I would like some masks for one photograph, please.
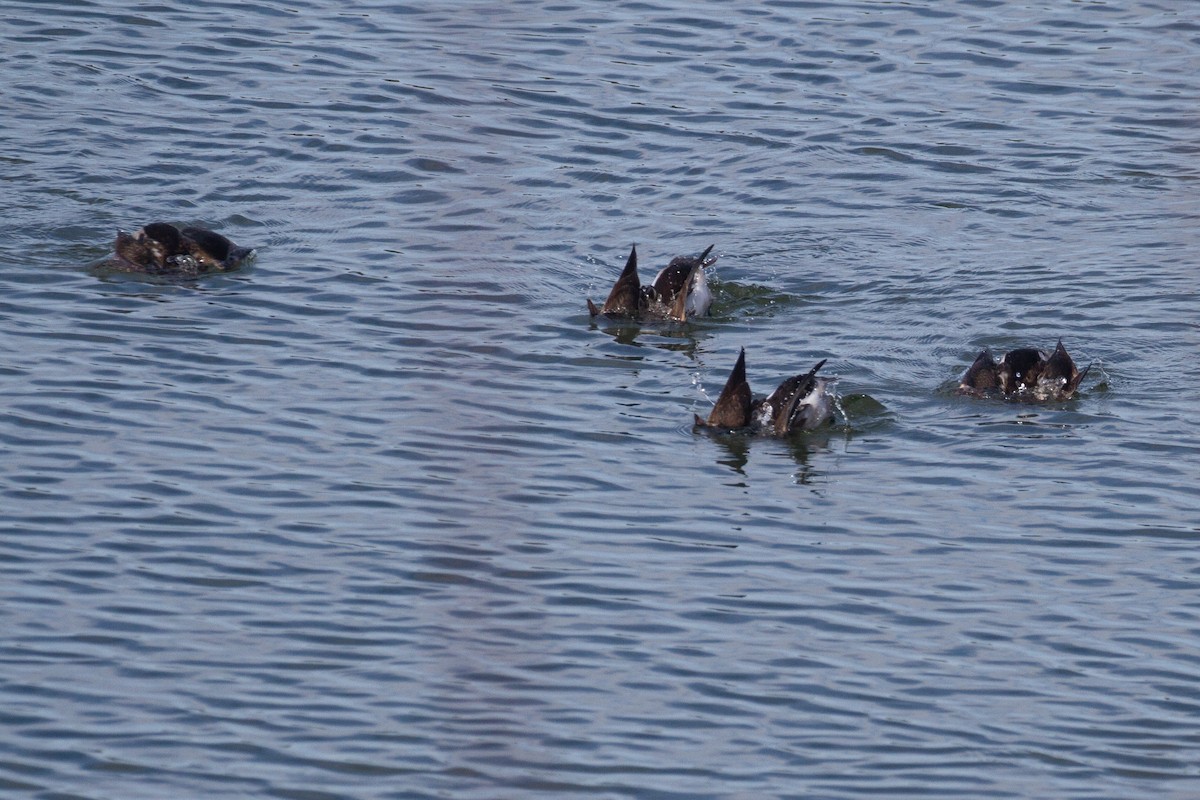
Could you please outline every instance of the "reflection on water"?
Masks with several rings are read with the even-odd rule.
[[[798,469],[794,474],[797,483],[810,484],[821,475],[810,461],[814,454],[830,449],[832,433],[822,431],[798,433],[775,442],[770,452],[779,452],[780,447],[794,460]],[[716,462],[729,468],[740,475],[746,475],[744,468],[748,462],[755,438],[759,440],[758,447],[765,447],[764,438],[737,432],[722,432],[697,428],[714,440],[719,448]]]
[[[693,360],[696,356],[698,344],[712,337],[713,333],[705,327],[707,320],[684,323],[665,321],[646,322],[633,320],[613,319],[600,316],[593,318],[591,329],[600,331],[612,337],[617,344],[632,347],[644,347],[649,346],[680,353]]]

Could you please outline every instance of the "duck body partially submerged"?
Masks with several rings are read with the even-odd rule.
[[[961,379],[957,392],[969,396],[1000,396],[1007,399],[1031,401],[1059,401],[1071,398],[1090,369],[1090,365],[1080,372],[1060,340],[1053,352],[1049,353],[1035,348],[1020,348],[1009,351],[997,362],[988,350],[981,351]]]
[[[692,318],[707,315],[713,300],[705,269],[718,259],[711,255],[712,244],[698,256],[677,256],[659,272],[651,284],[642,284],[639,277],[636,245],[632,248],[624,268],[603,305],[598,307],[589,299],[587,303],[591,315],[620,319],[645,320],[658,319],[685,322]]]
[[[832,421],[834,399],[830,379],[817,377],[817,373],[826,362],[822,360],[806,373],[786,378],[768,397],[754,399],[746,376],[744,347],[708,418],[695,417],[695,426],[731,430],[744,430],[781,436],[804,430],[813,430]]]
[[[146,225],[134,232],[118,231],[114,245],[114,257],[110,263],[120,270],[165,276],[194,277],[202,274],[235,270],[256,253],[254,249],[237,246],[223,235],[207,229],[195,227],[178,228],[170,223],[154,222]]]

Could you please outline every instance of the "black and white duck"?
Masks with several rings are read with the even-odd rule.
[[[588,298],[587,305],[592,316],[629,319],[663,319],[682,322],[694,317],[707,315],[713,299],[707,281],[706,268],[716,262],[717,256],[711,256],[712,244],[698,256],[677,256],[657,274],[652,284],[643,286],[638,276],[636,246],[632,247],[626,264],[604,304],[599,308]]]
[[[777,435],[784,435],[803,430],[813,430],[832,420],[834,399],[830,379],[817,377],[816,373],[826,362],[822,360],[806,373],[787,378],[766,398],[754,399],[746,377],[744,347],[708,418],[704,419],[695,414],[695,425],[729,430],[744,429]]]

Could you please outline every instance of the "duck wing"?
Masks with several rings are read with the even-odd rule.
[[[657,274],[654,280],[654,288],[662,297],[671,297],[685,287],[688,283],[695,267],[702,268],[716,262],[716,257],[708,258],[714,246],[710,245],[698,256],[677,256]]]
[[[824,419],[805,420],[805,412],[810,406],[804,402],[818,387],[816,373],[827,361],[823,359],[807,373],[791,377],[783,381],[766,401],[772,409],[772,427],[775,434],[782,435],[807,427],[814,427]]]
[[[232,241],[217,232],[206,229],[189,227],[182,230],[183,241],[188,252],[203,269],[223,271],[235,268],[252,250],[248,248],[237,247]]]
[[[688,305],[696,274],[703,267],[697,262],[690,269],[684,279],[681,287],[675,295],[668,312],[669,318],[682,322],[687,322]]]
[[[667,316],[678,321],[686,321],[688,302],[696,285],[696,277],[706,266],[715,262],[715,258],[708,258],[714,245],[710,245],[698,256],[678,256],[672,259],[668,266],[662,269],[655,278],[653,286],[659,300],[668,306]]]

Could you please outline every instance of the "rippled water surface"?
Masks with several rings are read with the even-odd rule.
[[[1198,348],[1200,25],[1190,4],[1171,2],[720,2],[355,4],[12,1],[0,17],[0,372],[5,400],[0,415],[0,794],[53,799],[284,798],[1181,798],[1200,797],[1200,420]],[[742,346],[758,392],[824,358],[843,401],[836,425],[789,440],[694,434],[691,415],[707,413]],[[683,326],[593,323],[584,299],[603,300],[634,242],[646,271],[716,245],[714,316]],[[213,227],[259,255],[236,273],[180,283],[94,269],[116,233],[155,220]],[[1077,399],[1045,406],[965,399],[950,390],[980,348],[1052,347],[1058,338],[1090,372]]]

